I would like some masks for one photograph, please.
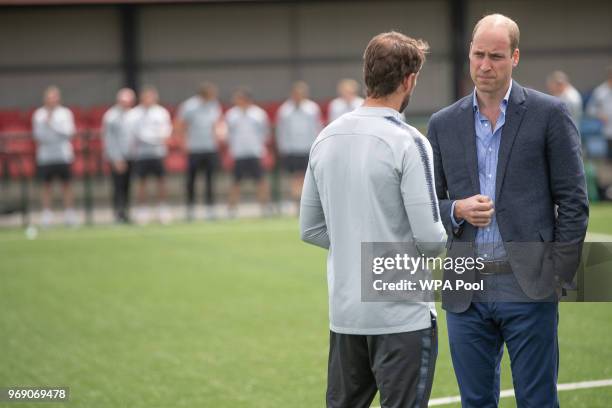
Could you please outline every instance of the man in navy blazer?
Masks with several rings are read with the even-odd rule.
[[[556,386],[558,369],[558,298],[562,285],[572,282],[579,261],[588,221],[588,205],[579,134],[562,101],[525,87],[512,80],[512,71],[519,63],[519,29],[515,22],[501,14],[484,16],[475,26],[470,47],[470,73],[475,86],[473,93],[433,115],[429,124],[428,137],[433,148],[436,186],[441,215],[449,236],[447,245],[449,257],[480,257],[484,261],[482,270],[475,268],[459,274],[452,270],[444,270],[446,280],[483,281],[485,288],[480,291],[443,291],[442,304],[446,311],[451,353],[464,407],[485,408],[498,406],[500,363],[505,342],[512,362],[512,374],[518,407],[558,407]]]

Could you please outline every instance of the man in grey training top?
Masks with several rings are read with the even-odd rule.
[[[71,170],[71,165],[74,159],[74,153],[71,141],[75,134],[75,124],[72,112],[67,108],[61,105],[61,93],[58,87],[50,86],[44,92],[44,105],[36,110],[32,116],[33,136],[37,143],[36,161],[37,165],[37,174],[42,184],[41,198],[42,206],[41,224],[46,227],[52,222],[53,214],[51,209],[52,197],[51,183],[54,178],[62,181],[62,187],[64,210],[64,222],[69,225],[75,225],[77,221],[74,205],[74,197],[71,182],[72,175]]]
[[[443,250],[446,237],[439,213],[433,178],[432,150],[427,140],[419,131],[403,122],[400,115],[408,103],[424,60],[428,44],[395,32],[388,32],[374,37],[367,46],[364,56],[364,74],[368,93],[364,105],[342,116],[326,127],[313,144],[301,199],[300,223],[302,240],[329,250],[327,265],[330,324],[330,345],[328,369],[327,408],[368,408],[378,389],[383,408],[426,407],[429,398],[437,353],[437,336],[435,328],[435,307],[430,302],[363,302],[361,298],[361,244],[367,242],[403,243],[419,254],[434,256]]]
[[[337,89],[338,97],[331,101],[328,108],[328,122],[330,123],[344,114],[352,111],[363,104],[364,100],[359,95],[359,83],[353,79],[346,78],[338,81]]]
[[[154,87],[146,86],[141,90],[139,105],[129,111],[126,119],[131,144],[130,153],[134,158],[134,172],[137,179],[137,186],[136,196],[137,202],[136,219],[137,223],[147,223],[149,218],[148,209],[146,205],[147,197],[146,182],[147,178],[155,177],[157,186],[158,219],[163,225],[171,222],[171,213],[165,202],[167,195],[164,161],[167,154],[167,147],[166,143],[172,132],[172,126],[169,112],[158,103],[159,99],[158,91]]]
[[[116,222],[121,223],[126,223],[129,221],[128,216],[129,194],[130,179],[132,163],[129,156],[130,140],[129,133],[126,122],[127,114],[134,104],[135,100],[135,94],[133,90],[128,88],[123,88],[118,91],[116,104],[113,106],[104,114],[102,122],[103,126],[102,132],[104,144],[104,150],[105,156],[110,163],[111,169],[113,188],[113,209]]]
[[[230,153],[234,160],[234,180],[231,186],[228,201],[228,209],[231,217],[235,216],[241,192],[240,186],[242,181],[248,177],[257,183],[257,196],[263,214],[267,214],[269,210],[267,206],[269,199],[269,187],[262,164],[262,160],[266,153],[266,144],[269,138],[270,132],[269,120],[266,112],[254,103],[250,91],[244,88],[235,91],[233,97],[235,105],[226,112],[225,117],[227,128],[227,140]]]
[[[305,171],[307,167],[309,151],[316,137],[321,130],[321,114],[319,106],[313,101],[308,98],[309,87],[304,81],[298,81],[293,85],[290,98],[281,105],[277,117],[276,139],[284,170],[291,175],[291,199],[299,204]]]
[[[185,139],[188,153],[188,162],[186,186],[187,198],[187,219],[191,221],[194,217],[195,191],[195,179],[198,171],[202,170],[205,177],[205,202],[208,207],[207,217],[213,217],[212,208],[214,201],[214,181],[218,160],[218,142],[215,129],[222,116],[222,108],[217,98],[217,87],[211,83],[204,83],[200,85],[198,94],[185,101],[179,108],[175,122],[174,131]]]

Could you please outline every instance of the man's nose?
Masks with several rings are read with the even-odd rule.
[[[491,69],[491,65],[489,60],[487,59],[489,58],[484,58],[480,66],[480,69],[483,71],[487,71]]]

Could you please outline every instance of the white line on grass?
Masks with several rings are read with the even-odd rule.
[[[101,224],[83,228],[82,235],[79,228],[71,229],[63,227],[52,227],[47,230],[38,228],[38,237],[42,240],[89,240],[106,239],[118,237],[123,238],[155,238],[156,234],[164,238],[171,236],[187,236],[191,235],[198,236],[238,233],[285,232],[295,231],[295,240],[299,242],[299,234],[297,224],[282,224],[268,223],[264,221],[260,222],[256,219],[247,219],[247,223],[241,224],[242,219],[228,221],[222,220],[207,225],[203,223],[190,225],[185,223],[177,223],[166,226],[155,223],[139,226],[107,225]],[[7,230],[8,236],[3,235],[2,227],[0,227],[0,243],[4,242],[27,241],[26,236],[18,229]],[[254,221],[252,225],[249,221]]]
[[[213,223],[208,226],[202,223],[203,229],[183,223],[177,223],[170,226],[170,228],[153,223],[143,226],[119,226],[102,224],[84,228],[86,232],[97,231],[101,232],[120,233],[121,237],[138,238],[153,235],[160,232],[164,237],[172,235],[194,235],[198,236],[225,233],[231,233],[235,231],[244,232],[256,232],[297,231],[295,224],[284,224],[278,225],[274,223],[259,222],[255,219],[249,219],[253,224],[248,223],[243,225],[234,221],[227,221],[225,226],[222,219],[219,223]],[[79,234],[78,228],[74,230],[58,227],[47,230],[39,229],[40,238],[52,240],[95,239],[108,238],[108,236],[96,234]],[[10,229],[11,235],[7,236],[0,234],[0,242],[25,241],[25,236],[20,234],[20,229]],[[586,238],[587,242],[612,242],[612,234],[588,233]],[[171,228],[172,226],[185,227],[177,229]],[[0,226],[0,233],[4,232]]]
[[[589,242],[612,242],[612,235],[599,233],[587,233],[586,241]]]
[[[574,383],[558,384],[557,387],[558,391],[563,391],[594,388],[612,386],[612,379],[605,379],[603,380],[599,380],[579,382]],[[430,399],[429,406],[438,406],[461,402],[460,396],[452,396],[450,397],[446,397]],[[500,391],[500,398],[505,398],[514,396],[514,389],[509,389]],[[379,407],[371,407],[374,408],[381,408]]]

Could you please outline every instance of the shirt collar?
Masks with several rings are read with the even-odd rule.
[[[307,99],[302,100],[299,104],[294,101],[292,98],[288,99],[289,106],[293,108],[294,109],[298,110],[303,108],[305,104],[306,100]]]
[[[500,108],[504,113],[508,103],[510,93],[512,89],[513,82],[512,78],[511,80],[508,89],[503,98],[500,104]],[[475,112],[479,112],[479,108],[477,99],[476,94],[476,88],[474,88],[473,95],[473,108]]]
[[[361,106],[352,111],[355,113],[362,116],[375,116],[379,117],[392,116],[398,119],[403,120],[401,114],[396,110],[392,108],[386,107],[375,107]]]

